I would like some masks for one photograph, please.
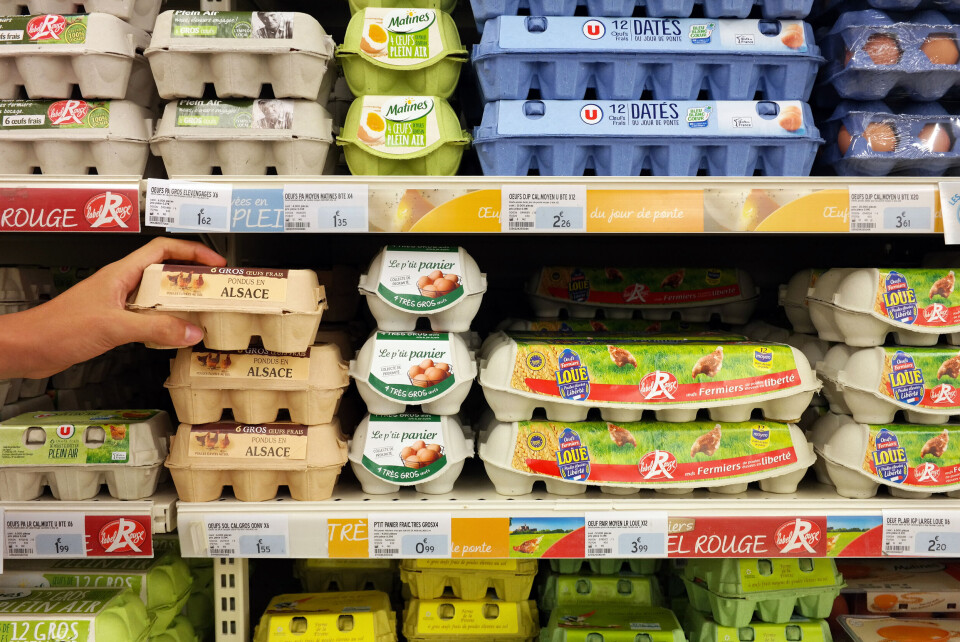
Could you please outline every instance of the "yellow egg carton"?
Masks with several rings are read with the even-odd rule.
[[[300,579],[304,591],[309,592],[343,591],[376,590],[391,593],[396,579],[398,565],[395,560],[383,559],[297,559],[294,568],[294,575]]]
[[[471,559],[443,560],[402,560],[400,567],[401,581],[408,585],[413,598],[428,599],[440,598],[448,587],[454,596],[463,600],[483,600],[491,588],[499,599],[509,602],[528,600],[537,571],[537,560],[475,560]]]
[[[436,600],[411,599],[404,610],[403,619],[403,635],[410,642],[447,642],[451,640],[458,642],[506,642],[535,641],[539,633],[539,617],[535,601],[530,600],[514,602],[494,600],[483,600],[471,601],[448,598]]]
[[[271,600],[254,633],[254,642],[393,642],[397,641],[396,624],[396,615],[391,609],[388,594],[377,591],[287,594],[279,595]]]

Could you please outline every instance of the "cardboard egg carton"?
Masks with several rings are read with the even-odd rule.
[[[5,303],[12,304],[10,308],[0,307],[0,314],[19,312],[29,308],[32,304],[49,299],[58,294],[57,289],[54,284],[53,277],[49,270],[39,268],[17,267],[0,267],[0,305]]]
[[[547,625],[543,628],[540,638],[541,642],[593,642],[593,638],[589,637],[595,631],[603,631],[603,639],[612,642],[619,640],[629,641],[640,640],[652,642],[687,642],[684,630],[671,610],[663,607],[639,607],[607,606],[603,608],[585,608],[579,604],[569,604],[551,611]],[[569,622],[577,622],[572,627]]]
[[[299,578],[304,591],[313,593],[331,591],[358,591],[371,589],[393,594],[397,578],[398,561],[388,559],[324,559],[310,558],[296,560],[294,564],[294,576]]]
[[[0,421],[5,421],[26,413],[33,413],[54,410],[54,403],[50,396],[42,394],[38,396],[21,398],[17,401],[1,406],[0,407]]]
[[[315,175],[331,173],[336,154],[328,154],[334,140],[332,119],[326,109],[315,102],[300,100],[258,99],[254,100],[181,100],[167,103],[150,144],[153,153],[162,157],[168,175],[208,175],[218,166],[224,175],[264,175],[273,167],[279,175]]]
[[[137,28],[147,32],[152,31],[163,0],[86,0],[79,2],[72,0],[0,0],[0,15],[41,14],[75,14],[81,12],[111,14]]]
[[[541,590],[540,606],[546,611],[569,606],[612,608],[639,608],[663,605],[664,601],[658,578],[651,576],[624,574],[612,576],[585,574],[548,574]]]
[[[166,462],[181,500],[188,502],[206,502],[220,499],[225,486],[231,486],[235,497],[241,501],[265,501],[275,498],[280,486],[287,486],[294,500],[315,501],[329,499],[347,457],[347,443],[341,435],[339,422],[335,419],[327,424],[308,426],[286,422],[267,423],[254,426],[228,422],[197,425],[181,424],[175,436],[171,437],[170,454]]]
[[[809,304],[807,299],[808,295],[816,285],[817,280],[824,271],[817,269],[807,269],[794,274],[786,284],[781,284],[778,289],[778,303],[783,309],[795,332],[808,334],[817,332],[810,317]]]
[[[9,630],[26,631],[27,639],[50,635],[53,639],[69,637],[77,642],[92,642],[107,640],[127,640],[139,642],[148,640],[154,620],[138,596],[124,585],[117,587],[81,587],[75,586],[56,588],[51,587],[6,591],[0,609],[0,625]]]
[[[328,92],[332,80],[327,73],[334,51],[334,42],[315,19],[305,13],[259,12],[217,12],[165,11],[158,16],[153,36],[146,51],[160,96],[165,99],[202,97],[206,83],[212,83],[219,98],[258,98],[264,84],[270,84],[276,98],[299,98],[315,101],[322,97],[323,87]]]
[[[845,366],[851,355],[860,349],[841,344],[834,344],[824,355],[823,359],[815,363],[816,374],[823,384],[821,393],[827,401],[832,412],[840,414],[850,414],[851,412],[844,399],[844,393],[839,384],[839,373]]]
[[[232,409],[235,421],[251,424],[277,421],[280,409],[288,409],[292,422],[310,425],[330,423],[333,419],[341,397],[349,382],[346,363],[341,360],[337,345],[313,345],[302,353],[285,354],[269,352],[258,346],[238,351],[214,351],[201,346],[180,349],[171,363],[171,373],[164,385],[169,391],[178,418],[185,423],[200,424],[220,421],[224,410]]]
[[[253,634],[253,642],[281,642],[292,639],[361,640],[368,642],[397,642],[397,617],[391,606],[390,597],[385,591],[336,591],[317,593],[282,594],[272,598]]]
[[[211,350],[246,350],[250,345],[252,337],[259,336],[265,349],[272,352],[287,353],[302,352],[313,343],[323,311],[327,308],[324,290],[312,270],[241,268],[215,268],[183,265],[155,264],[145,268],[140,285],[127,304],[128,309],[145,314],[170,314],[200,326],[204,331],[204,345]],[[147,348],[169,348],[147,342]]]
[[[663,562],[659,559],[613,559],[606,558],[602,559],[553,559],[549,560],[551,571],[564,574],[575,574],[589,571],[596,575],[617,575],[622,572],[645,575],[651,575],[660,570]]]
[[[400,580],[408,587],[412,597],[422,599],[439,599],[446,593],[463,600],[483,600],[491,589],[498,599],[507,602],[516,602],[529,599],[537,571],[537,560],[474,560],[468,559],[446,560],[422,560],[413,559],[400,561]]]
[[[736,635],[739,639],[758,640],[808,640],[812,639],[833,640],[827,620],[813,620],[796,617],[785,623],[751,622],[738,631],[719,625],[710,617],[693,609],[688,609],[685,626],[690,642],[722,642],[735,639],[730,635]]]
[[[538,639],[539,628],[539,616],[535,601],[503,602],[491,599],[484,599],[472,601],[443,598],[435,600],[414,599],[407,601],[402,617],[404,638],[410,642],[445,641],[455,639],[459,642],[532,642]]]
[[[7,40],[0,45],[0,100],[18,99],[18,88],[22,86],[30,99],[66,99],[71,97],[75,85],[84,99],[129,99],[148,106],[152,101],[153,93],[149,70],[141,54],[149,42],[149,34],[112,15],[99,13],[85,14],[18,16],[0,17],[0,30],[7,33],[22,34],[18,40]]]

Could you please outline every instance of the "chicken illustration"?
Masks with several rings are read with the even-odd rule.
[[[206,439],[204,445],[209,448],[213,448],[217,445],[219,434],[211,432],[206,434]]]
[[[660,285],[661,288],[671,288],[676,289],[682,285],[685,275],[685,269],[681,269],[664,277]]]
[[[693,367],[691,377],[696,380],[698,376],[702,374],[708,377],[713,377],[717,375],[722,368],[723,358],[723,350],[722,346],[718,346],[713,352],[700,358]]]
[[[177,282],[178,287],[184,288],[188,287],[191,283],[193,275],[192,273],[181,272],[178,277]]]
[[[949,358],[942,363],[939,368],[937,374],[937,379],[941,379],[945,376],[955,379],[960,375],[960,353],[957,355]]]
[[[628,364],[635,368],[637,367],[637,362],[635,357],[628,350],[612,345],[608,345],[608,351],[613,362],[618,368],[622,368]]]
[[[203,278],[202,275],[198,275],[196,280],[194,282],[194,288],[196,289],[200,289],[204,284]]]
[[[611,438],[618,448],[622,447],[627,444],[630,444],[633,449],[637,447],[636,439],[632,433],[612,423],[608,423],[608,429]]]
[[[600,332],[607,332],[609,331],[605,324],[600,321],[589,321],[592,330]]]
[[[219,443],[219,447],[224,450],[228,447],[230,443],[229,436],[225,433]]]
[[[839,540],[840,535],[835,535],[826,539],[826,549],[828,553],[835,547]]]
[[[208,353],[202,353],[197,355],[196,356],[197,360],[200,364],[205,365],[208,357]]]
[[[167,274],[166,276],[167,280],[174,284],[176,284],[180,275],[179,273],[175,274]]]
[[[119,441],[125,438],[127,428],[126,425],[111,425],[109,426],[112,439],[118,441]]]
[[[609,267],[605,269],[605,274],[607,278],[612,281],[623,281],[624,278],[622,272],[616,268],[611,268]]]
[[[921,458],[929,454],[933,455],[935,457],[942,457],[948,445],[949,434],[946,428],[940,434],[928,440],[922,447],[920,456]]]
[[[219,365],[221,369],[228,369],[232,363],[229,353],[228,355],[224,355]]]
[[[195,435],[195,439],[198,441],[201,446],[205,444],[206,440],[209,435],[209,433],[203,433],[205,434],[201,434]]]
[[[536,552],[543,538],[542,536],[525,541],[518,546],[513,547],[513,550],[525,554],[531,554]]]
[[[954,271],[949,271],[947,275],[937,280],[930,289],[929,298],[931,299],[935,296],[939,296],[945,298],[949,298],[953,291],[955,283]]]
[[[212,352],[207,355],[206,366],[209,368],[213,368],[217,367],[221,359],[220,353]]]
[[[713,456],[720,444],[721,440],[721,425],[717,423],[712,430],[699,436],[694,442],[691,448],[690,456],[694,457],[699,453],[703,453],[708,456]]]

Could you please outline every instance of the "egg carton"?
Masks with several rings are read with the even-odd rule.
[[[888,334],[893,333],[898,344],[916,346],[935,346],[943,335],[951,345],[960,345],[960,305],[951,305],[950,300],[953,295],[954,270],[865,268],[829,270],[819,278],[809,298],[811,318],[822,340],[845,342],[853,346],[866,347],[883,345]]]
[[[658,572],[662,565],[662,560],[658,559],[553,559],[549,560],[549,565],[552,572],[564,574],[574,574],[589,571],[597,575],[616,575],[622,572],[644,575],[649,575]]]
[[[127,309],[144,314],[169,314],[200,326],[204,331],[204,346],[212,350],[244,350],[250,347],[252,336],[259,336],[264,348],[270,352],[289,353],[302,352],[313,343],[323,311],[327,308],[324,290],[312,270],[241,268],[216,268],[186,265],[154,264],[145,268],[140,285],[127,303]],[[170,348],[148,342],[147,348]]]
[[[604,323],[630,319],[636,315],[648,321],[668,322],[678,314],[683,322],[704,323],[716,315],[725,323],[746,323],[754,312],[759,296],[759,291],[749,274],[741,270],[671,268],[634,270],[625,268],[591,268],[551,266],[540,269],[527,283],[527,291],[536,316],[557,318],[565,311],[574,320],[594,318],[601,309],[604,314]],[[628,327],[611,327],[612,332],[629,331]]]
[[[27,398],[22,398],[18,401],[7,404],[0,407],[0,421],[5,421],[16,417],[25,413],[31,413],[54,410],[54,404],[52,398],[46,394]]]
[[[24,13],[37,15],[48,14],[74,14],[82,12],[89,13],[100,13],[113,15],[123,20],[132,26],[147,32],[152,31],[163,0],[87,0],[80,2],[73,0],[0,0],[0,15],[14,16]]]
[[[224,410],[231,409],[235,421],[248,424],[275,422],[281,409],[287,409],[292,422],[309,425],[324,424],[332,421],[344,391],[349,383],[346,364],[340,359],[339,350],[335,345],[313,345],[302,353],[285,354],[268,352],[258,345],[242,351],[212,351],[200,346],[180,349],[171,363],[171,373],[164,385],[169,391],[178,418],[185,423],[202,424],[220,421]]]
[[[474,143],[484,175],[525,176],[534,168],[541,175],[582,176],[589,170],[600,176],[638,176],[647,171],[655,176],[697,176],[702,169],[710,176],[753,176],[759,170],[763,175],[808,176],[821,142],[808,106],[802,102],[684,101],[669,103],[642,101],[604,103],[603,107],[588,101],[555,100],[501,101],[486,104],[481,125],[474,130]]]
[[[265,175],[271,167],[280,175],[315,175],[332,173],[335,163],[335,154],[329,154],[333,141],[333,120],[325,108],[314,102],[302,100],[257,99],[253,100],[183,100],[167,103],[150,145],[153,152],[162,158],[168,175],[209,175],[218,167],[224,175]]]
[[[892,496],[906,498],[926,498],[935,493],[945,493],[950,497],[960,497],[960,458],[956,454],[956,448],[948,448],[949,440],[960,440],[960,431],[956,425],[870,425],[857,423],[850,416],[830,414],[820,419],[807,435],[824,465],[825,475],[843,497],[863,499],[875,496],[880,485],[886,486]]]
[[[447,641],[455,638],[458,642],[535,642],[539,632],[539,615],[535,601],[502,602],[497,600],[485,599],[470,601],[450,598],[433,600],[415,599],[408,600],[402,615],[402,631],[404,638],[410,642],[431,641]]]
[[[346,639],[362,639],[371,642],[396,642],[396,614],[392,609],[388,593],[377,591],[346,591],[313,593],[283,594],[272,597],[254,632],[253,642],[280,642],[284,640],[306,638]]]
[[[15,267],[0,267],[0,306],[9,305],[10,307],[0,307],[0,314],[14,313],[28,309],[38,302],[52,298],[58,294],[52,275],[49,270],[41,268]]]
[[[437,415],[456,415],[470,392],[477,373],[475,354],[461,337],[452,333],[396,333],[376,332],[366,341],[354,360],[350,362],[350,373],[370,414],[392,415],[404,412],[408,405],[420,406],[425,413]]]
[[[903,95],[914,101],[939,100],[960,82],[960,66],[957,62],[936,64],[921,49],[931,35],[943,35],[953,40],[953,51],[957,48],[956,40],[960,28],[942,14],[935,11],[925,11],[915,15],[907,22],[896,19],[877,9],[843,12],[835,24],[819,41],[828,62],[823,71],[822,79],[834,89],[841,98],[864,101],[877,100]],[[880,63],[874,61],[868,50],[882,57]]]
[[[828,641],[833,639],[827,621],[795,617],[788,622],[778,624],[762,622],[752,622],[738,630],[719,625],[709,617],[692,609],[688,609],[685,625],[685,629],[688,633],[690,642],[728,642],[734,640],[760,640],[772,642],[786,642],[792,640],[813,640],[820,639]]]
[[[903,617],[898,614],[890,616],[870,615],[839,615],[836,621],[841,625],[844,638],[856,642],[871,642],[875,640],[885,640],[893,638],[907,640],[918,637],[937,637],[949,639],[960,635],[960,625],[955,618],[949,616],[936,618]]]
[[[510,332],[531,332],[567,334],[582,332],[607,333],[626,333],[637,335],[649,333],[676,332],[695,334],[711,332],[709,324],[701,322],[687,322],[675,320],[659,321],[648,321],[641,319],[608,319],[605,314],[605,319],[565,318],[507,319],[496,326],[496,330]]]
[[[44,378],[36,379],[22,379],[19,393],[19,397],[22,399],[33,398],[44,394],[47,388],[48,383],[50,379],[48,376]]]
[[[664,601],[658,579],[653,576],[622,574],[618,576],[609,576],[585,574],[577,575],[572,574],[564,575],[548,574],[542,588],[539,604],[546,611],[552,611],[558,608],[577,606],[589,611],[590,607],[608,609],[640,608],[663,605]]]
[[[26,635],[33,637],[52,635],[57,636],[72,635],[76,641],[91,642],[98,640],[126,640],[141,642],[148,640],[153,621],[142,601],[130,590],[125,587],[63,587],[59,588],[38,588],[20,591],[8,591],[4,593],[5,599],[0,610],[0,625],[10,630],[30,631]]]
[[[781,284],[778,289],[778,305],[783,308],[787,318],[795,332],[808,334],[815,333],[816,329],[810,317],[809,305],[807,299],[808,295],[816,285],[817,280],[824,271],[820,269],[806,269],[798,272],[792,276],[786,284]]]
[[[524,559],[514,560],[474,560],[468,559],[446,560],[421,560],[414,559],[400,561],[400,579],[409,590],[413,598],[429,600],[452,596],[467,601],[483,600],[491,589],[499,601],[516,602],[529,599],[537,573],[537,561]]]
[[[457,5],[457,0],[349,0],[348,3],[352,15],[365,8],[372,7],[399,8],[405,8],[409,7],[418,8],[427,8],[444,11],[451,14]]]
[[[568,605],[554,610],[541,633],[541,642],[593,642],[601,639],[612,642],[685,642],[686,638],[683,629],[672,611],[661,607],[614,607],[586,609],[579,605]]]
[[[177,615],[172,621],[169,627],[157,635],[151,638],[151,642],[197,642],[200,638],[196,630],[189,618],[185,615]]]
[[[717,20],[628,18],[630,19],[563,17],[505,16],[488,20],[480,44],[473,48],[472,61],[485,100],[525,100],[531,90],[539,90],[541,98],[551,100],[581,100],[593,88],[597,100],[636,100],[649,89],[654,100],[696,100],[703,89],[710,100],[752,100],[757,96],[773,100],[808,100],[821,61],[811,27],[799,21]],[[754,43],[747,46],[733,45],[737,38]]]
[[[0,49],[0,100],[17,99],[21,85],[30,99],[67,99],[72,97],[75,85],[84,99],[131,99],[147,106],[154,100],[149,71],[141,54],[149,41],[148,34],[109,14],[84,14],[21,16],[0,17],[0,30],[14,34],[21,34],[18,40],[5,40]]]
[[[815,370],[822,383],[821,394],[827,401],[832,412],[840,414],[852,414],[844,399],[844,392],[839,383],[839,374],[853,354],[860,350],[844,344],[834,344],[824,355],[820,361],[815,362]]]
[[[455,417],[417,414],[402,414],[389,416],[368,415],[359,424],[350,442],[349,457],[354,474],[360,482],[364,493],[378,495],[394,493],[404,486],[413,486],[420,493],[435,495],[449,493],[462,471],[465,460],[472,457],[474,452],[473,432]]]
[[[287,486],[293,500],[316,501],[329,499],[347,457],[347,444],[341,435],[339,422],[335,419],[327,424],[308,426],[286,422],[279,422],[250,426],[229,422],[195,425],[181,424],[175,436],[171,436],[170,454],[166,462],[181,500],[188,502],[207,502],[219,499],[225,486],[231,486],[237,499],[246,502],[268,501],[275,498],[281,485]],[[273,436],[271,445],[257,444],[256,435]]]
[[[390,594],[394,592],[394,588],[398,567],[398,561],[389,559],[297,559],[294,563],[294,575],[300,579],[303,590],[310,593],[325,592],[375,590]]]
[[[360,273],[355,267],[344,265],[334,265],[331,269],[317,270],[318,280],[325,287],[329,308],[324,317],[324,323],[344,323],[356,320],[361,298],[357,289]]]
[[[19,386],[22,379],[2,379],[0,382],[0,402],[4,405],[14,402],[19,396]]]
[[[105,482],[111,496],[123,500],[143,499],[154,493],[167,449],[166,437],[170,430],[169,416],[161,411],[122,411],[100,410],[81,412],[54,412],[47,410],[40,413],[30,412],[0,423],[0,439],[4,441],[3,455],[0,459],[0,497],[5,501],[28,501],[41,496],[44,486],[49,486],[55,498],[67,501],[82,501],[96,496]],[[52,459],[42,445],[54,439],[73,455]],[[64,425],[70,425],[73,430],[67,438],[60,429]]]
[[[737,423],[693,422],[681,424],[585,422],[530,421],[495,424],[481,433],[478,451],[486,472],[498,494],[512,496],[529,494],[537,481],[543,481],[548,493],[560,495],[581,495],[593,486],[608,494],[627,495],[650,489],[666,494],[688,494],[697,488],[723,494],[744,493],[751,482],[758,482],[762,491],[784,494],[796,492],[798,484],[815,460],[813,447],[807,443],[802,431],[794,425],[750,422]],[[724,451],[741,452],[752,446],[755,450],[749,473],[709,475],[701,469],[728,470],[731,463],[724,455]],[[636,454],[628,465],[620,455],[622,451]],[[767,445],[775,442],[776,450],[765,451]],[[530,447],[535,443],[541,443],[539,450]]]
[[[418,318],[427,317],[434,332],[468,332],[473,319],[479,309],[487,284],[486,275],[481,273],[475,261],[462,247],[386,246],[372,261],[366,273],[359,278],[359,291],[365,298],[379,329],[385,331],[414,331]],[[445,276],[457,276],[456,281],[444,278],[446,282],[440,290],[429,291],[418,284],[425,278],[429,285]],[[439,270],[441,276],[430,280]],[[454,284],[453,289],[447,289],[450,283]]]

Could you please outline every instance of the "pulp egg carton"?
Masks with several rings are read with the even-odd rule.
[[[596,575],[617,575],[623,573],[629,573],[643,575],[649,575],[658,571],[663,563],[658,559],[613,559],[605,558],[603,559],[553,559],[549,560],[551,572],[565,574],[574,574],[589,571]]]
[[[16,417],[26,413],[34,413],[54,410],[54,404],[52,398],[46,394],[27,398],[23,398],[15,402],[0,406],[0,421],[5,421]]]
[[[753,176],[758,170],[765,176],[808,176],[818,148],[822,142],[807,104],[796,101],[681,101],[673,102],[639,101],[604,103],[603,107],[593,102],[569,100],[504,100],[485,104],[482,123],[473,131],[474,143],[484,175],[525,176],[534,168],[540,175],[581,176],[589,170],[600,176],[638,176],[645,172],[658,176],[697,176],[702,169],[710,176]]]
[[[300,98],[312,101],[325,98],[333,79],[327,72],[334,52],[333,40],[313,17],[303,13],[283,12],[222,12],[166,11],[159,15],[146,53],[161,99],[202,98],[206,83],[212,83],[218,98],[258,98],[264,84],[270,84],[275,98]]]
[[[824,558],[690,559],[682,571],[682,577],[692,609],[709,614],[716,623],[725,627],[747,627],[756,617],[760,622],[785,623],[790,621],[796,611],[805,618],[825,619],[830,613],[834,602],[845,584],[832,559]]]
[[[778,303],[783,309],[795,332],[808,334],[815,333],[816,329],[810,317],[808,295],[815,287],[817,280],[824,271],[819,269],[806,269],[796,273],[790,279],[787,284],[781,284],[778,289]]]
[[[352,15],[368,7],[399,8],[405,8],[409,7],[418,8],[426,8],[444,11],[451,14],[457,4],[457,0],[348,0],[349,7]]]
[[[77,412],[54,412],[48,410],[38,413],[27,413],[0,423],[0,441],[4,443],[0,464],[0,497],[7,501],[28,501],[42,495],[44,486],[49,486],[55,498],[67,501],[78,501],[92,498],[99,493],[102,484],[106,483],[111,496],[125,500],[149,497],[154,493],[167,449],[166,438],[170,431],[169,417],[165,412],[152,410],[100,410]]]
[[[585,608],[577,603],[554,609],[541,634],[541,642],[593,642],[601,639],[608,642],[685,642],[686,638],[683,629],[672,611],[661,607],[626,607]]]
[[[345,591],[315,593],[283,594],[273,597],[254,632],[253,642],[282,642],[293,639],[338,640],[363,640],[371,642],[396,642],[396,613],[392,610],[389,594],[379,591]]]
[[[67,99],[72,97],[75,85],[84,99],[130,99],[149,106],[153,95],[149,71],[141,54],[149,41],[147,33],[110,14],[93,13],[89,14],[51,14],[28,16],[0,16],[0,31],[15,35],[17,39],[6,39],[0,47],[0,99],[17,99],[21,85],[30,99]]]
[[[145,269],[140,285],[127,304],[128,309],[144,314],[169,314],[200,326],[204,331],[204,346],[212,350],[246,350],[250,345],[252,337],[259,336],[265,349],[272,352],[286,353],[303,352],[313,343],[323,311],[327,308],[324,290],[313,270],[214,267],[162,264],[152,264]],[[170,347],[147,343],[147,347],[156,348]]]
[[[746,422],[754,409],[760,408],[768,420],[794,421],[800,417],[820,385],[804,354],[792,346],[755,342],[646,342],[641,339],[618,338],[527,338],[495,337],[498,343],[486,359],[481,358],[479,379],[485,398],[500,422],[529,421],[536,408],[544,408],[549,421],[585,421],[590,408],[599,408],[605,421],[640,421],[644,411],[654,411],[658,421],[681,422],[695,421],[699,409],[707,409],[712,421]]]
[[[469,349],[463,338],[453,333],[390,333],[377,331],[368,339],[350,364],[350,373],[370,413],[380,415],[394,415],[404,412],[408,405],[420,406],[425,413],[437,415],[453,415],[458,413],[472,386],[477,373],[475,353]]]
[[[372,261],[366,273],[359,278],[359,292],[364,296],[380,331],[413,331],[420,317],[427,317],[434,332],[468,332],[472,321],[478,310],[487,285],[486,275],[481,273],[475,261],[462,247],[446,247],[386,246]]]
[[[337,345],[313,345],[300,353],[272,353],[257,345],[238,351],[221,351],[209,350],[201,345],[178,350],[175,358],[171,360],[171,373],[164,386],[169,390],[177,416],[183,423],[200,424],[220,421],[224,410],[231,409],[235,420],[242,423],[255,424],[276,421],[281,409],[287,409],[292,422],[309,425],[324,424],[332,421],[349,380],[346,364],[341,360]]]
[[[152,638],[150,642],[194,642],[200,638],[194,626],[186,615],[177,615],[173,620],[168,628]]]
[[[471,142],[469,133],[461,129],[459,118],[447,101],[437,96],[421,95],[362,95],[351,104],[337,141],[342,147],[349,170],[354,175],[388,176],[403,175],[451,176],[457,173],[465,147]]]
[[[352,93],[357,96],[372,94],[420,94],[450,98],[457,86],[461,65],[467,61],[467,50],[462,46],[456,24],[450,14],[430,8],[401,8],[367,7],[354,14],[348,24],[343,44],[338,47],[337,56],[347,83]]]
[[[936,103],[917,103],[901,108],[901,113],[895,113],[881,101],[865,103],[841,103],[823,128],[827,143],[822,160],[841,175],[870,176],[902,175],[939,176],[960,165],[960,153],[955,149],[960,127],[955,116],[951,116],[943,107]]]
[[[462,471],[465,460],[472,457],[474,452],[474,437],[468,426],[463,426],[456,417],[419,414],[402,414],[389,416],[368,415],[359,424],[350,442],[349,455],[352,470],[360,482],[364,493],[378,495],[394,493],[404,486],[412,486],[420,493],[435,495],[450,493]]]
[[[22,311],[29,308],[31,304],[50,299],[58,293],[51,273],[47,269],[20,267],[0,267],[0,304],[9,303],[18,306],[7,310],[0,307],[0,313],[4,314]]]
[[[664,600],[660,588],[659,581],[655,576],[622,574],[618,576],[608,576],[587,574],[573,575],[563,575],[549,574],[542,588],[539,604],[546,611],[572,606],[603,608],[621,609],[626,608],[639,608],[662,605]]]
[[[360,297],[356,286],[359,280],[360,273],[355,267],[343,265],[335,265],[329,269],[317,270],[318,280],[325,287],[329,308],[324,318],[324,323],[342,323],[352,321],[357,318],[357,313],[360,302]]]
[[[12,100],[0,102],[0,174],[33,174],[37,168],[41,174],[86,175],[91,168],[101,175],[142,175],[150,154],[148,142],[154,126],[149,110],[127,101],[43,100]]]
[[[690,642],[727,642],[735,640],[761,640],[765,642],[786,642],[796,640],[833,640],[827,620],[814,620],[796,617],[785,623],[770,623],[758,621],[751,622],[738,630],[732,627],[721,626],[710,617],[693,609],[688,609],[684,630],[688,631]]]
[[[532,559],[480,560],[468,559],[438,560],[428,559],[412,559],[400,561],[400,580],[408,587],[412,598],[432,600],[451,595],[461,600],[483,600],[492,590],[497,599],[507,602],[517,602],[529,599],[537,571],[537,561]]]
[[[23,631],[28,640],[48,635],[82,642],[94,642],[106,640],[125,640],[143,642],[149,639],[153,620],[143,603],[134,592],[124,587],[91,587],[37,588],[4,592],[4,599],[0,605],[0,626],[12,632]]]
[[[534,600],[523,600],[516,602],[507,602],[491,599],[482,599],[473,601],[453,599],[448,597],[435,600],[411,599],[406,604],[402,618],[404,638],[410,642],[446,641],[455,639],[459,642],[536,642],[540,630],[538,609]]]
[[[547,100],[582,100],[591,88],[599,101],[638,99],[649,90],[653,100],[695,100],[704,89],[709,100],[753,100],[757,94],[768,100],[808,100],[822,58],[809,25],[793,20],[707,20],[700,19],[606,18],[503,16],[487,21],[480,44],[472,50],[472,59],[484,100],[525,100],[531,90],[539,90],[540,97]]]
[[[21,380],[19,395],[21,399],[33,398],[44,394],[46,390],[50,378],[48,377],[38,379],[32,379],[26,378]]]
[[[815,362],[815,370],[822,383],[821,393],[827,401],[832,412],[840,414],[852,414],[844,399],[844,391],[839,384],[839,374],[853,354],[860,350],[844,344],[834,344],[824,355],[822,360]]]
[[[934,493],[945,493],[951,497],[960,497],[960,458],[957,454],[956,444],[960,437],[960,427],[952,425],[870,425],[858,423],[849,416],[831,414],[825,416],[816,423],[808,436],[824,466],[826,475],[839,494],[845,497],[864,499],[875,496],[880,485],[886,486],[892,496],[907,498],[925,498]],[[956,443],[950,448],[951,439]]]
[[[294,563],[294,575],[300,579],[303,591],[310,592],[377,590],[387,593],[393,593],[398,567],[398,561],[387,559],[297,559]]]
[[[167,103],[150,144],[152,151],[162,158],[168,175],[209,175],[218,167],[223,175],[265,175],[271,167],[280,175],[315,175],[332,173],[337,155],[329,153],[333,143],[333,121],[327,110],[316,102],[303,100],[256,99],[252,100],[180,100]]]
[[[107,353],[93,359],[70,366],[65,370],[53,375],[50,379],[53,388],[61,390],[78,389],[93,384],[102,383],[111,368],[114,357],[112,353]]]
[[[118,17],[136,28],[148,32],[152,31],[163,0],[86,0],[79,2],[72,0],[0,0],[0,15],[14,16],[26,13],[35,15],[50,14],[75,14],[80,12],[109,14]]]
[[[960,302],[953,303],[955,279],[954,270],[942,269],[887,269],[866,268],[829,270],[818,279],[815,287],[809,297],[811,318],[821,339],[862,347],[883,345],[888,333],[893,333],[898,344],[916,346],[933,346],[944,334],[949,344],[960,344]]]
[[[197,425],[181,424],[175,436],[171,436],[170,453],[165,465],[170,471],[180,499],[187,502],[206,502],[220,499],[225,486],[232,486],[236,499],[246,502],[266,501],[275,498],[281,485],[287,486],[294,500],[314,501],[329,499],[347,457],[347,443],[341,434],[339,422],[335,418],[331,423],[308,426],[287,422],[275,422],[251,426],[229,421]]]
[[[843,12],[833,27],[819,40],[828,63],[823,72],[823,80],[834,88],[841,98],[856,100],[880,100],[901,95],[914,101],[939,100],[960,82],[960,70],[957,38],[960,28],[940,12],[924,11],[905,21],[895,19],[881,11],[871,10]]]
[[[673,320],[659,321],[648,321],[641,319],[611,319],[606,317],[602,319],[584,319],[580,318],[554,319],[548,318],[526,319],[508,319],[497,326],[497,330],[511,332],[516,331],[523,332],[562,333],[566,334],[582,332],[607,333],[625,333],[640,334],[664,332],[681,332],[693,334],[711,332],[709,324],[700,322],[689,322]]]
[[[706,421],[677,424],[646,422],[574,422],[522,421],[494,424],[480,434],[479,455],[498,494],[512,496],[529,494],[538,480],[544,482],[548,493],[560,495],[581,495],[590,487],[599,487],[605,494],[626,495],[649,489],[668,494],[685,494],[701,488],[723,494],[744,493],[751,482],[759,481],[761,491],[792,494],[815,459],[813,448],[796,425],[768,422],[719,423]],[[751,462],[748,473],[736,466],[745,451]]]
[[[859,615],[841,615],[836,618],[844,632],[852,642],[868,642],[892,640],[931,639],[949,639],[960,636],[960,625],[955,618],[946,617],[938,618],[920,618],[914,617],[906,618],[893,616]]]

